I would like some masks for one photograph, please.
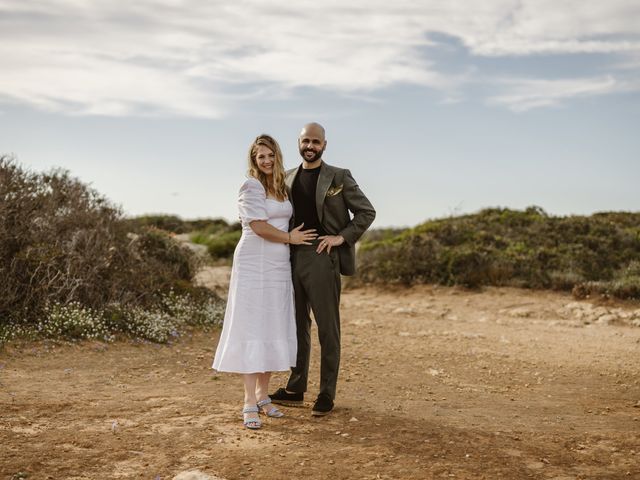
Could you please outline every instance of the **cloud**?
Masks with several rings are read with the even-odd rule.
[[[640,51],[638,51],[626,56],[622,59],[614,64],[615,69],[623,71],[629,71],[633,72],[640,71]]]
[[[553,0],[524,0],[520,2],[489,2],[477,19],[478,11],[468,15],[470,22],[462,22],[451,29],[450,33],[461,38],[474,54],[492,56],[544,54],[588,53],[622,53],[640,50],[640,38],[637,19],[640,15],[640,5],[624,0],[615,0],[604,2],[577,0],[568,0],[561,2]]]
[[[524,112],[535,108],[557,106],[566,100],[574,98],[607,94],[618,91],[622,88],[616,80],[610,76],[586,79],[550,80],[512,79],[503,81],[506,92],[489,98],[487,103],[505,106],[516,112]]]
[[[0,63],[4,68],[0,80],[0,98],[66,114],[129,115],[180,115],[202,117],[223,117],[236,103],[274,93],[285,98],[301,86],[350,95],[369,95],[389,86],[414,85],[441,91],[445,102],[458,101],[465,85],[478,80],[469,69],[461,68],[462,74],[447,73],[433,54],[440,46],[429,37],[436,32],[459,40],[471,57],[514,57],[568,53],[604,53],[637,58],[640,45],[635,19],[640,15],[640,8],[627,0],[557,2],[550,0],[494,0],[482,2],[395,1],[370,0],[366,2],[257,0],[218,1],[190,0],[87,1],[83,0],[4,0],[0,5]],[[555,81],[533,80],[531,84],[506,85],[506,93],[492,97],[492,103],[520,108],[555,104],[563,99],[615,90],[615,72],[608,72],[604,88],[601,79]],[[546,99],[523,101],[525,90],[553,91]],[[565,94],[578,84],[591,85],[584,93]]]

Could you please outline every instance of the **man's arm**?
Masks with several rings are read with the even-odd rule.
[[[353,218],[345,228],[338,234],[343,237],[346,243],[353,246],[374,221],[376,214],[375,209],[361,190],[351,174],[350,170],[345,170],[343,181],[343,197],[348,208],[353,213]]]

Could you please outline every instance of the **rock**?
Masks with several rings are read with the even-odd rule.
[[[189,471],[179,472],[177,475],[173,477],[173,480],[226,480],[221,477],[208,475],[198,470],[193,470]]]
[[[404,307],[399,307],[395,309],[392,313],[399,314],[413,315],[416,312],[413,309]]]
[[[608,325],[617,320],[619,318],[615,315],[611,314],[606,314],[599,317],[598,318],[595,323],[603,325]]]
[[[463,332],[459,335],[461,335],[461,337],[468,339],[474,339],[485,338],[485,335],[481,333],[467,332]]]
[[[603,315],[606,315],[610,313],[608,309],[604,307],[595,307],[597,308],[593,309],[593,313],[595,317],[599,317]]]
[[[372,324],[372,321],[368,319],[356,319],[350,322],[352,325],[359,326],[367,326]]]
[[[576,310],[573,312],[575,318],[580,320],[584,318],[588,314],[584,311],[580,310]]]
[[[585,304],[578,302],[569,302],[571,303],[567,303],[564,307],[564,309],[572,311],[578,310],[582,310],[586,304]]]
[[[518,307],[507,311],[506,313],[512,317],[527,318],[531,317],[535,312],[536,311],[529,307]]]

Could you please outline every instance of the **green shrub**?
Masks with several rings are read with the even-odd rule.
[[[640,299],[640,260],[632,260],[623,268],[615,272],[614,276],[611,280],[601,281],[585,281],[576,283],[573,289],[573,294],[578,298],[584,298],[591,295],[601,295],[627,299]]]
[[[165,232],[156,228],[151,228],[142,231],[135,239],[134,245],[135,251],[147,266],[153,265],[153,270],[158,272],[164,281],[155,287],[157,290],[165,290],[172,287],[176,281],[183,280],[190,281],[195,274],[196,265],[190,251],[176,241]]]
[[[631,260],[640,261],[640,213],[612,212],[585,216],[552,217],[538,207],[530,207],[523,211],[493,208],[483,210],[476,214],[433,220],[409,229],[399,231],[369,232],[361,242],[358,257],[359,265],[355,283],[396,282],[408,284],[419,283],[434,283],[475,287],[483,285],[507,285],[536,288],[551,288],[569,290],[577,285],[604,288],[613,295],[631,298],[634,294],[638,276],[634,273],[621,273]],[[630,266],[626,271],[635,272]]]
[[[236,246],[241,236],[241,231],[232,231],[210,238],[207,244],[208,252],[212,258],[216,259],[219,258],[229,258],[232,256]]]
[[[184,220],[178,216],[174,215],[146,215],[142,216],[132,217],[126,219],[127,228],[131,231],[138,231],[138,230],[151,227],[177,234],[182,234],[196,231],[203,231],[211,234],[229,229],[230,225],[223,219],[206,219]]]
[[[212,259],[224,259],[231,260],[236,246],[241,236],[242,228],[240,223],[228,225],[224,228],[198,230],[191,233],[190,238],[191,242],[198,244],[205,245],[209,254]]]
[[[189,240],[193,243],[202,245],[206,245],[209,240],[211,236],[212,235],[201,231],[195,231],[197,232],[192,232],[189,236]]]

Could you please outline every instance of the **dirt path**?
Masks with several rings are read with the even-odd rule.
[[[574,303],[568,295],[510,289],[488,289],[480,294],[445,288],[422,287],[409,289],[353,289],[343,294],[343,361],[336,409],[328,418],[311,418],[310,405],[317,392],[318,351],[313,352],[311,384],[305,408],[288,408],[284,419],[268,419],[261,432],[244,431],[240,420],[241,384],[236,376],[211,372],[210,366],[219,332],[194,332],[170,347],[139,343],[38,345],[14,346],[0,353],[0,478],[101,479],[124,478],[169,479],[181,471],[196,469],[228,479],[496,479],[640,479],[640,328],[631,326],[635,313],[628,306],[598,312],[601,325],[584,316],[594,310],[588,303]],[[287,376],[278,373],[272,385],[282,385]],[[226,272],[209,272],[218,284]]]

